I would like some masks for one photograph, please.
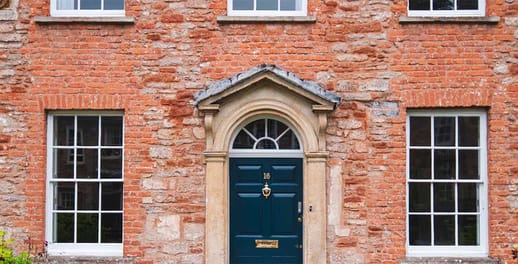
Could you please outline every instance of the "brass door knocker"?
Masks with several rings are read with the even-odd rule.
[[[268,184],[266,181],[265,184],[263,188],[262,189],[262,193],[266,200],[267,199],[268,199],[271,194],[271,189],[270,189]]]

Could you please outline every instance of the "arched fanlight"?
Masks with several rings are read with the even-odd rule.
[[[300,145],[298,139],[294,132],[288,126],[281,122],[273,119],[264,118],[262,119],[256,120],[248,124],[240,130],[233,143],[232,149],[265,150],[300,150]]]

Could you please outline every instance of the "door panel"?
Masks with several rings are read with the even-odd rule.
[[[298,220],[302,218],[302,213],[298,211],[299,205],[302,201],[302,159],[288,158],[269,159],[265,158],[231,158],[230,163],[230,264],[251,263],[275,263],[298,264],[302,263],[302,222]],[[267,198],[261,193],[266,182],[271,190],[271,195]],[[260,248],[269,246],[277,241],[278,248]],[[264,176],[268,172],[270,176]]]

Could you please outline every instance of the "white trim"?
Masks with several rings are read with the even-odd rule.
[[[408,257],[488,257],[488,199],[487,152],[487,114],[485,110],[475,109],[450,110],[446,109],[438,109],[436,110],[409,110],[407,114],[406,125],[406,213],[407,220],[406,223],[406,245]],[[479,246],[443,246],[433,245],[433,202],[433,184],[430,185],[431,190],[430,194],[431,204],[430,212],[416,213],[412,213],[412,215],[431,215],[431,238],[432,246],[410,246],[409,219],[410,212],[409,207],[410,203],[409,198],[409,182],[438,183],[448,182],[457,183],[478,183],[479,204],[480,208],[479,212],[467,213],[458,213],[457,206],[458,196],[455,192],[455,212],[449,213],[435,213],[435,215],[479,215],[479,221],[478,233],[479,237]],[[480,151],[479,156],[479,169],[480,179],[473,179],[433,180],[434,163],[432,154],[431,169],[432,179],[410,179],[410,149],[429,149],[432,151],[435,149],[475,149]],[[434,146],[434,135],[433,118],[436,116],[447,116],[451,117],[474,116],[479,117],[479,146],[475,147],[458,147],[458,118],[456,118],[455,145],[454,147],[440,147]],[[410,148],[410,117],[416,116],[430,117],[431,127],[430,146],[419,146]],[[458,176],[458,157],[456,157],[456,179]],[[456,231],[455,238],[457,244],[458,235]],[[457,232],[457,222],[456,223],[455,229]]]
[[[253,119],[247,120],[237,127],[233,134],[231,138],[230,144],[229,157],[270,157],[274,156],[285,157],[303,157],[302,143],[299,136],[296,131],[289,123],[283,120],[276,117],[266,116],[258,116]],[[276,142],[290,130],[296,138],[300,149],[278,149],[278,143]],[[233,145],[236,138],[242,130],[250,136],[253,140],[255,140],[254,144],[253,149],[234,149]],[[268,119],[274,120],[281,123],[288,128],[280,134],[277,138],[274,138],[267,136],[268,126]],[[265,137],[257,138],[245,127],[249,124],[259,120],[265,120]],[[273,140],[277,148],[277,149],[256,149],[256,145],[263,139],[269,139]]]
[[[409,1],[412,0],[407,0],[407,8],[408,16],[417,17],[480,17],[485,16],[485,12],[486,6],[485,0],[478,0],[478,10],[431,10],[432,7],[430,6],[430,10],[410,10],[410,6]],[[430,0],[430,4],[431,6],[433,1],[434,0]],[[456,2],[454,2],[454,3],[456,7]]]
[[[109,244],[85,243],[78,244],[70,243],[49,243],[47,250],[48,254],[52,256],[96,256],[115,257],[119,257],[123,256],[123,243],[112,244],[114,243]]]
[[[109,179],[100,179],[100,170],[98,170],[97,179],[77,178],[76,167],[74,165],[74,174],[73,178],[54,178],[53,171],[55,167],[54,150],[59,149],[70,149],[74,150],[81,146],[77,146],[77,141],[74,137],[74,146],[62,146],[54,145],[54,129],[54,121],[55,116],[69,116],[74,117],[74,128],[78,128],[77,121],[78,117],[91,116],[98,117],[98,138],[97,146],[87,146],[86,149],[98,149],[98,159],[101,157],[99,153],[102,149],[115,148],[121,149],[122,155],[124,155],[124,113],[120,111],[52,111],[47,113],[47,165],[46,188],[46,206],[45,238],[48,243],[48,251],[49,255],[69,256],[122,256],[123,252],[123,243],[53,243],[53,222],[55,213],[74,213],[74,222],[77,222],[76,216],[78,212],[83,213],[93,213],[98,215],[98,242],[101,238],[100,233],[101,232],[100,217],[103,213],[115,213],[124,215],[123,210],[101,210],[102,182],[118,182],[122,183],[124,180],[124,161],[121,165],[122,174],[121,178]],[[78,211],[76,207],[72,210],[60,210],[54,209],[54,195],[56,184],[59,182],[82,183],[84,182],[99,183],[99,206],[97,210],[84,210]],[[121,146],[101,146],[102,121],[102,117],[120,117],[123,119],[121,124],[122,136]],[[74,204],[77,205],[78,194],[76,185],[74,197]],[[74,229],[74,242],[77,238],[77,233]],[[100,160],[98,160],[97,166],[101,168]],[[124,233],[122,233],[122,239],[124,239]],[[73,161],[77,162],[75,156]]]

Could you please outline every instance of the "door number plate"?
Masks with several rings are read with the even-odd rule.
[[[278,248],[278,240],[255,240],[256,248]]]

